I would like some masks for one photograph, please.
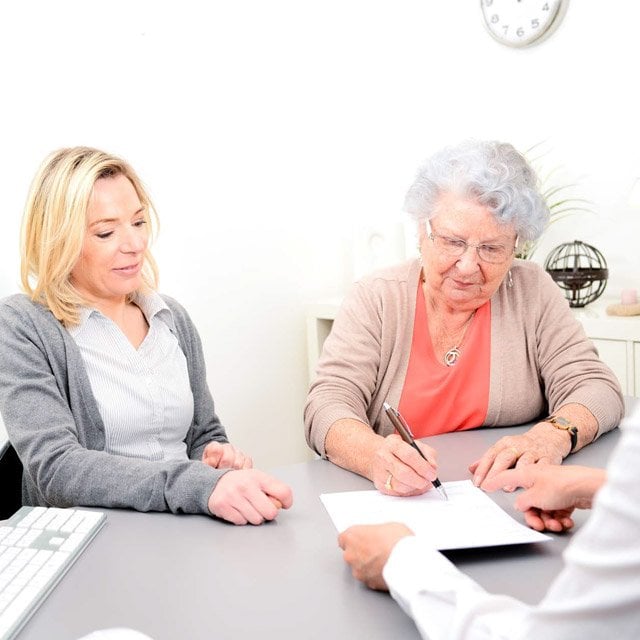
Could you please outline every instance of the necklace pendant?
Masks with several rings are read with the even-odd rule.
[[[458,347],[454,347],[447,351],[444,356],[443,359],[446,366],[450,367],[454,366],[457,362],[458,358],[460,357],[461,353]]]

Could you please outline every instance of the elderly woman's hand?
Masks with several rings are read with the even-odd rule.
[[[423,459],[415,449],[403,441],[399,435],[392,434],[381,440],[381,446],[375,451],[371,465],[371,478],[376,488],[384,494],[398,496],[410,496],[423,494],[433,487],[431,481],[437,477],[436,454],[434,449],[420,442],[415,443],[420,447],[427,460]]]
[[[248,469],[253,467],[253,463],[252,458],[241,451],[230,443],[222,443],[215,441],[211,441],[204,449],[202,458],[202,462],[212,467],[220,469],[226,468],[233,469]]]
[[[469,469],[473,476],[473,481],[476,486],[480,486],[486,479],[514,466],[518,468],[532,464],[561,464],[563,459],[569,452],[570,444],[566,433],[555,429],[546,423],[540,423],[521,435],[506,436],[498,440],[481,458],[470,465]],[[505,490],[512,491],[515,487],[506,485]]]

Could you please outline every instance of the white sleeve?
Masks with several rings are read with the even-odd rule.
[[[610,638],[616,640],[637,640],[640,635],[640,512],[640,426],[626,428],[608,466],[607,482],[596,497],[592,514],[587,522],[575,536],[564,555],[565,567],[551,585],[539,605],[530,607],[510,597],[490,594],[461,572],[441,554],[425,544],[417,537],[405,537],[396,545],[384,569],[384,577],[393,596],[408,615],[412,617],[423,637],[435,640],[542,638],[546,640],[583,640],[587,638]]]
[[[490,594],[459,570],[446,558],[436,550],[423,543],[418,537],[411,536],[402,539],[394,548],[385,566],[383,574],[392,595],[407,614],[413,618],[422,636],[431,640],[494,639],[516,640],[520,635],[523,620],[530,611],[530,607],[508,596],[498,596]]]
[[[636,425],[624,429],[623,434],[611,458],[607,471],[607,482],[597,494],[590,517],[583,527],[575,535],[564,555],[565,568],[553,583],[531,617],[528,633],[533,637],[542,637],[546,640],[582,640],[586,638],[609,638],[613,640],[635,640],[640,638],[640,432],[640,428]]]

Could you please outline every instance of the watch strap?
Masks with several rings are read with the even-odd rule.
[[[544,422],[548,422],[558,429],[567,431],[569,433],[571,445],[570,454],[574,451],[577,445],[578,435],[577,427],[569,420],[561,416],[551,415],[544,419]]]

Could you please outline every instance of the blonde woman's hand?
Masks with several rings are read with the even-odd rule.
[[[220,469],[248,469],[253,467],[253,462],[251,457],[247,455],[230,443],[222,443],[213,441],[207,444],[203,452],[202,461],[209,466]]]
[[[230,470],[220,477],[208,501],[208,506],[210,514],[238,525],[252,524],[256,525],[275,519],[281,509],[288,509],[292,504],[293,500],[291,488],[279,480],[257,469]]]

